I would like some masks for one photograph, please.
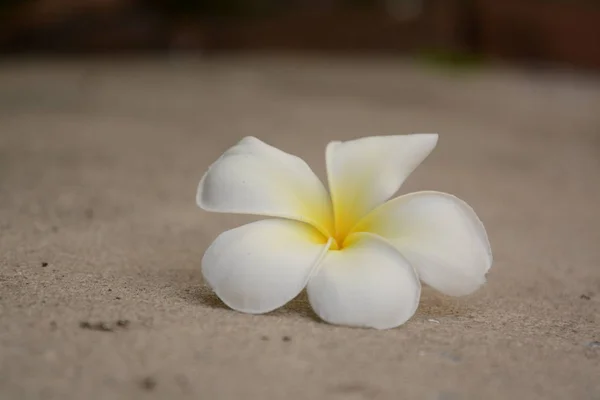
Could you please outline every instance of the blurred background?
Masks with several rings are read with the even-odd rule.
[[[600,66],[600,3],[596,0],[259,0],[0,0],[0,54],[47,53],[88,53],[159,52],[183,50],[201,51],[205,54],[228,51],[285,50],[385,52],[416,55],[450,62],[473,62],[475,58],[499,59],[532,63],[561,64],[598,71]]]

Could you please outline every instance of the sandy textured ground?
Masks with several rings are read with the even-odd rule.
[[[600,81],[589,78],[534,72],[485,71],[467,75],[425,69],[390,60],[367,62],[284,59],[245,59],[100,62],[3,62],[0,74],[0,399],[434,399],[600,399],[600,112]],[[440,132],[439,147],[406,183],[403,192],[430,188],[453,193],[471,203],[487,226],[495,257],[488,284],[472,296],[456,300],[425,290],[417,315],[398,330],[380,331],[335,327],[319,322],[302,296],[281,310],[262,316],[245,315],[228,310],[204,286],[199,271],[201,257],[212,239],[221,231],[251,220],[247,217],[205,214],[194,205],[196,185],[207,166],[244,135],[253,135],[306,159],[323,177],[325,144],[332,139],[410,132]]]

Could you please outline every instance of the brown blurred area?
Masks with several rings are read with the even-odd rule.
[[[600,70],[600,2],[593,0],[308,0],[300,1],[242,0],[0,0],[0,54],[47,53],[105,53],[180,50],[200,50],[206,53],[236,50],[303,50],[336,52],[369,51],[396,53],[412,53],[426,51],[473,55],[511,61],[570,65],[579,68]]]

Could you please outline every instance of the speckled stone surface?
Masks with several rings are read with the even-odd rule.
[[[4,61],[0,66],[0,399],[248,399],[600,399],[600,80],[566,73],[519,72],[496,69],[462,73],[423,68],[401,60],[373,59],[246,58],[95,61]],[[253,219],[244,216],[206,214],[195,206],[195,190],[202,173],[227,147],[249,134],[302,157],[323,177],[325,143],[368,135],[439,131],[439,146],[408,180],[400,192],[429,189],[451,192],[472,205],[486,225],[496,259],[484,287],[468,298],[448,298],[426,288],[417,314],[403,327],[387,331],[341,328],[318,322],[303,295],[282,309],[263,316],[244,315],[227,309],[203,284],[199,267],[204,250],[220,232]]]

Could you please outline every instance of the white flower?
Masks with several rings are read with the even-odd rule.
[[[416,312],[420,295],[420,280],[444,293],[457,296],[471,293],[485,282],[485,275],[492,263],[491,250],[484,227],[470,206],[452,195],[431,191],[407,194],[388,201],[408,176],[430,154],[437,142],[438,134],[414,134],[408,135],[370,137],[344,142],[331,142],[325,151],[330,194],[304,161],[252,137],[247,137],[228,150],[211,166],[199,183],[196,203],[206,211],[263,215],[277,218],[258,221],[221,233],[207,250],[202,261],[202,271],[205,279],[222,301],[233,309],[248,313],[266,313],[284,305],[306,288],[311,306],[323,320],[335,324],[385,329],[402,325]]]

